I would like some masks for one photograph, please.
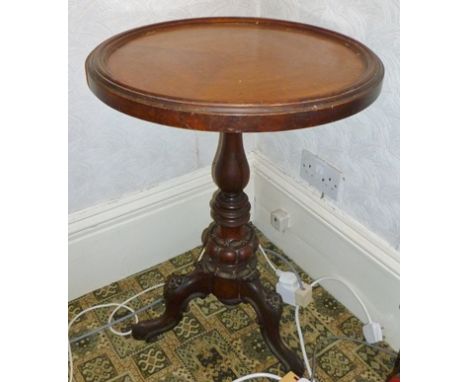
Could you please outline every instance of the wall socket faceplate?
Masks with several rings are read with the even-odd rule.
[[[302,153],[300,173],[301,178],[307,181],[311,185],[318,189],[322,194],[334,200],[337,200],[341,181],[344,180],[343,175],[340,171],[331,165],[309,151],[303,149]]]
[[[271,218],[270,216],[272,226],[277,230],[281,232],[285,232],[290,226],[290,216],[288,212],[281,209],[278,209],[272,212],[271,213]]]

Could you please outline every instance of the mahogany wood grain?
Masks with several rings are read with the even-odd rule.
[[[229,17],[180,20],[151,25],[125,32],[102,43],[89,56],[86,62],[87,77],[90,88],[104,102],[115,109],[142,119],[172,126],[200,130],[234,132],[265,132],[310,127],[340,119],[355,114],[373,102],[379,94],[384,72],[382,63],[374,53],[357,41],[332,31],[309,25],[270,19]]]
[[[132,333],[135,339],[143,339],[149,342],[156,340],[158,335],[175,327],[182,318],[182,314],[191,299],[198,297],[204,298],[210,293],[216,296],[223,304],[234,305],[243,302],[251,304],[256,311],[261,332],[271,350],[288,370],[292,370],[297,374],[302,375],[304,366],[298,355],[289,349],[283,341],[280,332],[280,322],[282,311],[282,298],[278,293],[265,289],[260,282],[256,254],[258,242],[253,226],[249,223],[250,217],[250,204],[247,196],[243,191],[249,180],[249,168],[242,142],[242,133],[221,133],[217,153],[213,163],[213,178],[220,189],[214,194],[211,204],[211,212],[214,222],[203,232],[202,239],[205,253],[202,259],[197,263],[194,271],[188,275],[172,275],[167,281],[164,288],[164,297],[166,301],[166,309],[163,315],[156,319],[141,322],[133,326]]]
[[[282,300],[280,295],[264,288],[260,282],[256,255],[258,240],[250,221],[250,203],[244,191],[249,179],[249,168],[242,142],[242,133],[286,130],[314,126],[347,117],[360,111],[372,103],[380,92],[384,71],[381,61],[365,46],[350,38],[331,31],[308,25],[270,19],[229,17],[181,20],[151,25],[122,33],[102,43],[87,57],[86,70],[89,87],[102,101],[121,112],[146,120],[182,128],[221,132],[218,148],[213,164],[213,178],[219,188],[211,202],[211,215],[214,221],[201,235],[206,253],[190,275],[172,275],[165,284],[166,311],[161,317],[133,325],[133,338],[154,341],[158,335],[176,326],[191,299],[213,294],[225,304],[250,303],[256,311],[261,331],[268,346],[288,370],[301,376],[305,368],[299,356],[285,345],[280,334]]]

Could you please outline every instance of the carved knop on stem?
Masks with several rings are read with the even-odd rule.
[[[248,183],[250,175],[249,165],[244,150],[242,137],[242,133],[221,133],[217,152],[213,164],[213,177],[220,190],[215,195],[211,203],[212,212],[212,216],[216,223],[223,227],[236,228],[248,223],[250,219],[250,205],[247,195],[242,191]]]

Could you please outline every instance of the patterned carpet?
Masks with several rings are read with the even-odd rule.
[[[266,371],[281,375],[285,374],[281,366],[266,346],[256,323],[254,309],[245,304],[229,307],[222,305],[212,295],[204,299],[195,299],[190,303],[188,311],[179,325],[173,330],[162,335],[155,343],[151,344],[112,334],[108,329],[73,344],[74,382],[142,382],[163,381],[167,382],[228,381],[253,372]],[[331,341],[317,350],[317,379],[321,382],[382,382],[391,371],[395,357],[362,345],[341,341]],[[173,272],[184,274],[191,271],[201,248],[196,248],[164,263],[83,296],[69,303],[68,308],[69,320],[85,308],[98,304],[122,301],[144,289],[161,282]],[[350,336],[362,339],[361,323],[326,291],[319,287],[314,290],[314,301],[308,308],[302,309],[301,319],[308,355],[312,356],[317,339],[327,336]],[[112,308],[105,308],[83,315],[69,331],[72,338],[105,324]],[[297,354],[301,354],[294,321],[294,308],[285,304],[282,320],[282,335],[285,341]],[[275,283],[275,276],[262,257],[258,256],[262,281],[273,290]],[[162,295],[162,288],[148,293],[133,301],[130,306],[137,309],[150,303]],[[163,313],[164,307],[159,305],[139,315],[141,321]],[[279,251],[262,233],[258,232],[260,241],[264,247]],[[129,320],[117,325],[118,330],[129,329]],[[311,278],[301,271],[302,279],[311,283]],[[121,318],[129,313],[122,310]]]

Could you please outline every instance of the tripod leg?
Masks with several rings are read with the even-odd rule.
[[[282,299],[280,295],[273,291],[266,291],[258,278],[241,282],[240,291],[242,301],[250,303],[256,311],[261,331],[265,341],[273,353],[288,370],[292,371],[301,377],[304,372],[304,365],[297,354],[296,354],[285,345],[280,335],[280,320],[282,312]]]
[[[204,297],[211,292],[211,275],[204,273],[198,268],[188,275],[173,275],[168,279],[164,288],[164,297],[166,305],[166,309],[163,315],[155,319],[140,322],[132,326],[132,337],[138,340],[145,340],[149,342],[156,340],[157,336],[162,333],[172,329],[179,323],[183,316],[183,312],[191,299],[198,297]]]

